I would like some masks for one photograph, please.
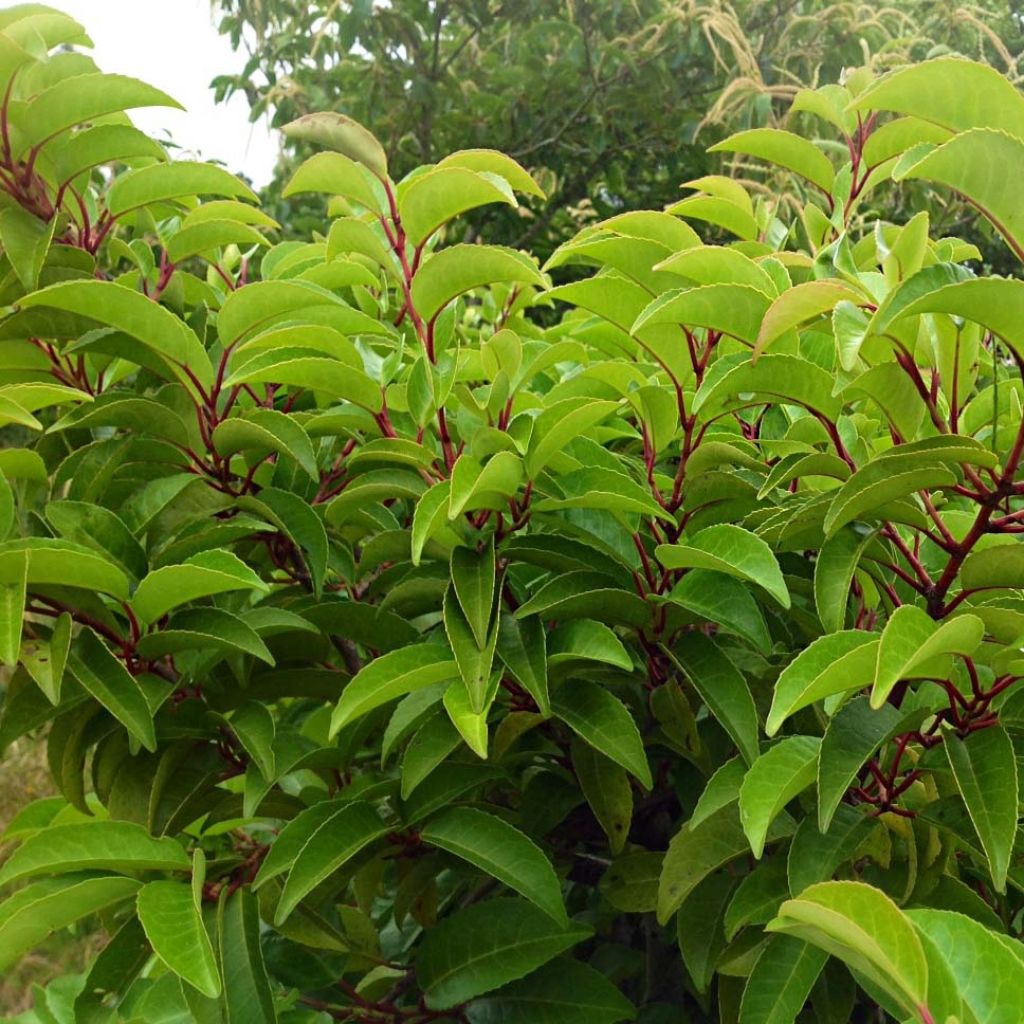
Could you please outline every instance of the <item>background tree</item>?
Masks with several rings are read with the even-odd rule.
[[[467,233],[530,247],[546,256],[573,226],[634,207],[660,208],[678,197],[679,185],[718,166],[704,151],[722,123],[731,128],[769,124],[784,116],[798,87],[837,81],[845,68],[870,63],[876,70],[954,50],[991,63],[1015,80],[1021,72],[1021,22],[998,0],[968,6],[952,0],[920,0],[894,5],[782,0],[596,0],[400,0],[378,5],[366,0],[213,0],[222,32],[250,58],[239,74],[221,76],[213,83],[220,97],[245,92],[254,118],[267,114],[278,127],[310,111],[337,110],[369,126],[382,141],[397,177],[459,148],[492,147],[510,154],[536,172],[549,197],[524,209],[481,212],[465,225]],[[278,217],[300,234],[316,224],[323,207],[280,200],[280,189],[305,147],[293,143],[269,192]]]

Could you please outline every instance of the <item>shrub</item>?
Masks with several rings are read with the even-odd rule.
[[[0,743],[46,727],[50,768],[63,796],[29,804],[4,834],[15,847],[0,869],[0,966],[5,968],[51,933],[97,914],[111,941],[86,972],[41,989],[31,1021],[435,1021],[514,1024],[692,1021],[1011,1021],[1023,990],[1018,762],[1024,728],[1023,473],[1024,282],[973,274],[971,243],[929,234],[950,190],[968,198],[1020,256],[1024,240],[1016,177],[1024,168],[1024,99],[989,67],[947,58],[798,95],[807,133],[743,131],[718,147],[777,167],[771,191],[710,175],[670,209],[619,214],[564,243],[544,268],[511,248],[445,243],[446,226],[466,210],[538,191],[524,168],[496,151],[461,151],[394,183],[375,137],[339,114],[309,115],[287,130],[324,150],[300,167],[288,188],[330,194],[333,220],[314,241],[267,244],[274,227],[242,182],[217,166],[169,160],[122,112],[169,98],[57,47],[83,39],[76,22],[31,4],[3,14],[1,415],[38,439],[0,452],[0,658],[13,668],[0,720]],[[900,226],[873,218],[874,192],[909,178],[935,189],[931,206]],[[704,245],[688,221],[700,221],[721,243]]]

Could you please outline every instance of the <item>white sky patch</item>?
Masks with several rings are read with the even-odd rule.
[[[187,109],[183,111],[167,108],[148,108],[128,112],[137,126],[162,141],[171,139],[185,151],[175,155],[222,161],[232,172],[245,174],[258,189],[270,180],[278,152],[278,132],[270,130],[265,121],[249,123],[246,97],[236,93],[228,103],[216,104],[209,83],[216,75],[232,72],[244,65],[245,55],[233,52],[228,40],[216,31],[209,0],[44,0],[82,23],[95,44],[91,53],[102,71],[131,75],[167,92]],[[12,0],[0,0],[0,9],[16,6]]]

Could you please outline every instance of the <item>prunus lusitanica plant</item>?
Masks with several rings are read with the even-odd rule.
[[[623,212],[566,240],[544,266],[514,249],[456,242],[462,213],[540,192],[525,167],[493,150],[457,151],[396,181],[372,132],[338,114],[306,115],[286,130],[316,149],[287,189],[329,195],[330,220],[308,241],[282,241],[244,183],[218,166],[170,159],[123,111],[174,101],[142,83],[94,69],[77,22],[34,3],[0,13],[0,413],[10,436],[0,455],[0,658],[6,666],[0,744],[42,735],[58,795],[31,802],[6,828],[0,879],[0,971],[65,927],[100,928],[110,939],[86,970],[39,987],[25,1024],[143,1022],[455,1024],[786,1023],[1010,1024],[1021,1016],[1024,849],[1019,832],[1018,757],[1024,753],[1024,281],[981,275],[972,241],[932,235],[928,207],[898,225],[878,219],[875,203],[915,182],[915,196],[958,194],[992,224],[1015,259],[1024,256],[1024,96],[989,66],[945,57],[874,76],[862,69],[794,100],[814,139],[772,128],[739,132],[718,148],[772,168],[773,189],[754,195],[732,177],[704,176],[665,210]],[[548,272],[565,265],[576,278],[552,288]]]

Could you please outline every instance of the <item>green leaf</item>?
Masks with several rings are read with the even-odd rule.
[[[343,196],[374,212],[384,212],[382,207],[383,193],[378,196],[379,187],[364,165],[347,155],[337,152],[320,152],[301,163],[282,191],[282,196],[286,198],[301,193],[317,192]]]
[[[527,690],[544,717],[550,717],[551,709],[548,688],[546,642],[546,631],[539,617],[518,619],[505,611],[500,613],[496,651],[499,657],[515,680]]]
[[[842,630],[845,624],[849,593],[855,571],[866,548],[874,538],[874,533],[858,531],[851,528],[841,530],[828,539],[821,548],[815,561],[814,578],[814,596],[819,618],[826,632],[830,633]]]
[[[677,940],[684,964],[697,991],[703,993],[707,991],[726,943],[723,922],[724,913],[736,884],[735,880],[726,873],[710,875],[692,890],[677,913]]]
[[[652,913],[656,908],[658,884],[663,858],[661,853],[643,851],[625,854],[616,858],[600,880],[599,889],[604,898],[616,909],[629,913]]]
[[[63,612],[55,621],[48,642],[38,641],[31,645],[23,644],[20,655],[21,664],[55,707],[60,703],[64,674],[71,643],[72,627],[72,619],[69,613]]]
[[[741,637],[766,655],[771,650],[771,638],[760,608],[748,589],[736,578],[713,570],[693,569],[670,591],[669,599],[708,621],[716,623],[728,632]]]
[[[827,831],[843,796],[853,783],[862,767],[881,745],[897,734],[917,727],[928,714],[927,709],[913,709],[903,712],[888,703],[877,709],[872,709],[867,696],[857,696],[844,705],[827,726],[819,752],[818,783],[818,825],[822,832]]]
[[[133,578],[138,579],[145,575],[147,568],[147,556],[141,544],[117,515],[104,507],[86,502],[61,500],[49,502],[45,508],[46,518],[61,535],[74,543],[93,548],[107,556]]]
[[[632,333],[646,332],[660,324],[682,324],[690,328],[705,328],[715,330],[750,344],[755,343],[760,325],[771,303],[770,297],[758,288],[745,284],[715,283],[698,287],[671,291],[662,294],[643,309],[632,325]]]
[[[540,413],[534,422],[529,445],[524,461],[524,467],[527,475],[531,480],[569,443],[612,415],[620,407],[617,402],[575,398],[568,398],[551,405]]]
[[[552,710],[556,717],[560,718],[589,745],[633,774],[645,788],[650,789],[653,783],[642,739],[632,716],[624,704],[602,687],[586,680],[574,679],[562,685],[552,698]]]
[[[853,856],[877,823],[857,807],[840,805],[826,833],[820,832],[814,819],[808,816],[801,821],[790,845],[787,862],[790,893],[796,895],[812,885],[830,879],[837,868]]]
[[[810,736],[790,736],[781,740],[760,756],[748,770],[739,792],[739,810],[743,828],[755,857],[761,858],[770,826],[786,804],[815,781],[820,740]]]
[[[768,926],[769,931],[782,932],[804,940],[837,957],[894,997],[908,1015],[917,1015],[926,1004],[928,985],[928,966],[921,942],[911,922],[888,896],[876,888],[860,882],[831,881],[818,884],[783,904],[778,915]]]
[[[915,672],[926,669],[929,662],[944,655],[955,654],[969,656],[975,651],[984,636],[985,626],[977,616],[966,614],[948,620],[940,625],[933,620],[922,610],[911,604],[895,609],[887,622],[879,643],[875,679],[871,694],[871,707],[878,708],[886,701],[893,688],[899,680],[913,677]]]
[[[437,683],[454,681],[458,676],[458,667],[445,648],[431,643],[420,643],[398,649],[373,660],[358,672],[346,686],[332,715],[331,734],[336,734],[341,728],[377,707],[396,698]]]
[[[165,628],[150,633],[142,637],[136,646],[137,652],[143,657],[152,659],[191,650],[217,650],[231,653],[238,652],[250,655],[272,665],[273,657],[260,636],[246,621],[222,609],[209,607],[185,609],[175,614]]]
[[[980,127],[997,128],[1024,139],[1024,103],[1018,90],[1002,74],[989,64],[966,60],[957,56],[943,56],[938,58],[899,68],[871,83],[850,106],[855,110],[883,110],[912,115],[957,131]]]
[[[738,801],[740,788],[747,771],[747,765],[741,756],[734,756],[717,768],[708,781],[696,803],[689,824],[693,829],[720,809]]]
[[[723,523],[705,528],[689,538],[688,543],[659,545],[654,554],[666,568],[674,570],[692,568],[712,569],[759,585],[785,608],[790,606],[789,592],[775,557],[766,543],[758,536],[733,524]]]
[[[260,409],[249,413],[244,418],[234,417],[222,421],[213,432],[212,439],[214,448],[223,455],[229,456],[241,451],[253,451],[260,454],[273,452],[294,458],[312,480],[319,482],[319,472],[313,447],[308,434],[294,418],[272,409]]]
[[[960,133],[907,166],[898,166],[893,173],[895,179],[920,179],[950,187],[978,208],[1004,238],[1018,258],[1024,258],[1024,217],[1009,176],[992,174],[992,168],[1018,166],[1024,157],[1024,142],[1021,137],[1012,137],[998,130],[980,128]]]
[[[574,924],[567,926],[556,924],[547,914],[522,899],[500,898],[471,905],[448,916],[425,935],[416,959],[416,976],[428,1007],[435,1010],[448,1009],[523,977],[590,936],[590,929]]]
[[[456,596],[478,646],[483,649],[488,643],[494,602],[495,582],[495,556],[492,542],[481,551],[459,546],[453,549],[450,566],[452,582]]]
[[[861,303],[866,301],[864,297],[848,285],[836,280],[817,280],[799,284],[785,291],[775,299],[763,318],[754,348],[753,359],[757,359],[767,347],[790,330],[833,310],[842,301]]]
[[[316,831],[342,808],[350,803],[349,799],[342,797],[329,800],[322,800],[297,813],[281,830],[273,841],[267,854],[264,858],[253,884],[254,890],[258,890],[269,880],[290,869],[298,854]]]
[[[227,550],[212,550],[201,552],[189,558],[182,564],[163,567],[152,571],[139,583],[131,602],[136,615],[145,622],[154,622],[172,609],[188,602],[217,594],[244,589],[268,592],[269,588],[244,562]]]
[[[267,245],[267,241],[258,230],[237,220],[227,219],[221,220],[211,219],[182,228],[167,243],[167,258],[173,263],[178,264],[196,256],[210,253],[214,250],[233,245],[243,247]]]
[[[800,709],[832,695],[862,688],[874,679],[880,642],[874,634],[859,630],[846,630],[821,636],[803,649],[778,677],[765,727],[766,736],[773,737],[788,717]]]
[[[577,777],[581,789],[595,817],[608,838],[611,852],[617,855],[622,851],[627,840],[633,814],[633,797],[631,785],[624,769],[582,740],[577,738],[572,741],[570,750],[573,769]]]
[[[960,570],[960,581],[965,590],[978,590],[1004,588],[1020,589],[1024,584],[1024,547],[1014,544],[984,548],[973,551],[965,558]]]
[[[256,763],[265,779],[270,781],[276,778],[273,743],[275,732],[275,722],[272,714],[266,706],[258,701],[246,701],[231,715],[230,728],[246,752]]]
[[[401,764],[401,798],[405,800],[429,774],[461,745],[462,738],[446,708],[435,709],[418,728],[405,748]]]
[[[117,821],[97,821],[77,824],[52,825],[32,835],[11,854],[0,869],[0,885],[32,876],[84,870],[106,870],[118,872],[130,872],[150,870],[188,871],[190,864],[189,859],[178,842],[169,838],[154,838],[136,823]]]
[[[931,944],[953,976],[957,992],[971,1016],[979,1024],[1010,1024],[1016,1011],[1024,978],[1024,962],[1016,948],[1016,940],[1008,939],[961,914],[948,911],[921,908],[908,910],[906,914],[925,942]]]
[[[515,199],[506,181],[488,174],[454,166],[440,167],[419,175],[406,185],[399,200],[399,212],[402,224],[411,243],[417,246],[425,241],[439,228],[459,215],[477,207],[496,202],[516,205]]]
[[[438,167],[456,167],[467,168],[480,173],[487,173],[503,177],[514,190],[541,198],[545,198],[544,191],[524,168],[512,158],[501,152],[490,149],[476,148],[457,151],[446,156],[438,162]]]
[[[423,841],[443,849],[467,861],[519,893],[562,925],[568,924],[559,882],[552,866],[540,848],[518,830],[498,817],[477,809],[453,807],[431,819],[420,833]]]
[[[83,628],[68,658],[68,667],[81,686],[106,708],[147,750],[156,751],[156,738],[152,715],[147,698],[136,680],[90,628]]]
[[[320,825],[298,852],[288,874],[275,915],[275,925],[280,926],[308,894],[366,846],[378,839],[388,831],[371,805],[364,802],[354,802],[342,807]]]
[[[39,276],[43,266],[56,224],[56,218],[43,222],[17,204],[0,210],[0,243],[23,287],[30,292],[38,286]]]
[[[759,749],[757,712],[744,676],[723,651],[712,639],[698,632],[689,632],[680,640],[668,655],[683,672],[714,716],[733,740],[746,762],[750,764],[758,757]]]
[[[775,935],[768,942],[758,958],[744,988],[739,1017],[739,1024],[793,1024],[806,1002],[827,958],[825,952],[799,939],[784,935]]]
[[[275,1024],[277,1019],[272,992],[264,963],[260,937],[260,919],[256,901],[248,889],[243,887],[233,894],[222,896],[218,908],[217,925],[219,966],[223,980],[223,1005],[227,1024]]]
[[[387,176],[387,158],[383,147],[369,131],[351,118],[335,112],[319,112],[305,115],[287,124],[283,130],[287,137],[298,141],[309,142],[324,148],[335,151],[365,166],[378,177],[382,178]]]
[[[137,913],[147,938],[155,953],[168,969],[208,997],[215,998],[221,993],[221,981],[212,946],[191,888],[188,884],[169,881],[155,881],[147,884],[139,892],[137,898]]]
[[[29,565],[29,552],[22,551],[12,560],[11,573],[12,578],[0,584],[0,663],[6,666],[15,666],[19,660],[26,602]],[[44,687],[44,691],[49,696],[51,691]],[[20,563],[20,574],[16,569]]]
[[[125,76],[95,72],[64,77],[39,93],[27,104],[21,119],[22,130],[18,132],[21,151],[38,146],[70,127],[93,121],[105,115],[120,113],[128,109],[155,106],[183,108],[167,94],[138,80]]]
[[[41,307],[79,313],[100,324],[114,328],[139,341],[158,356],[177,367],[187,367],[195,376],[201,386],[208,388],[213,384],[213,371],[206,353],[194,332],[180,319],[167,309],[138,292],[109,281],[93,280],[73,280],[54,284],[19,300],[19,307],[26,309]],[[176,375],[185,383],[189,379],[184,373],[176,370]]]
[[[635,1019],[635,1008],[600,971],[573,959],[560,958],[552,961],[521,980],[513,982],[482,998],[475,999],[466,1010],[470,1024],[612,1024]]]
[[[21,579],[26,553],[28,554],[28,583],[30,591],[35,585],[50,586],[69,586],[108,594],[120,600],[128,598],[128,580],[124,572],[107,559],[84,547],[67,541],[33,537],[0,543],[0,583],[12,583]]]
[[[364,373],[341,360],[314,354],[305,349],[289,349],[285,348],[259,353],[236,366],[225,382],[226,386],[261,384],[270,384],[314,391],[362,406],[375,414],[382,409],[381,387]]]
[[[710,147],[708,152],[734,152],[756,157],[778,165],[793,171],[819,187],[826,194],[830,193],[835,175],[831,163],[822,151],[806,139],[787,131],[769,128],[756,128],[736,133]]]
[[[650,608],[642,598],[616,585],[612,579],[600,572],[590,571],[578,571],[552,577],[515,611],[515,616],[520,619],[536,614],[546,619],[567,620],[581,618],[592,619],[615,625],[642,626],[650,620]]]
[[[686,823],[672,840],[666,854],[659,886],[657,913],[658,921],[663,924],[667,923],[697,885],[710,874],[748,852],[750,847],[741,824],[737,806],[730,803],[694,827]],[[792,833],[792,821],[778,819],[767,837],[773,840]]]
[[[64,878],[39,881],[20,889],[0,904],[0,970],[7,970],[29,951],[40,946],[50,934],[92,914],[102,911],[134,896],[141,884],[129,878],[108,876],[69,875]]]
[[[156,164],[130,171],[116,178],[108,191],[107,204],[110,215],[116,217],[143,206],[201,195],[212,195],[229,198],[243,198],[254,202],[258,199],[253,191],[240,179],[226,170],[213,164],[183,161]]]
[[[1004,728],[998,724],[972,733],[963,738],[948,736],[943,745],[958,787],[988,860],[993,884],[998,893],[1005,891],[1006,880],[1017,832],[1019,787],[1017,764],[1012,741]]]
[[[441,250],[425,261],[414,277],[411,292],[413,303],[420,316],[427,322],[433,321],[444,307],[455,298],[473,289],[500,282],[529,285],[544,288],[547,282],[530,258],[514,250],[495,246],[457,244]]]

